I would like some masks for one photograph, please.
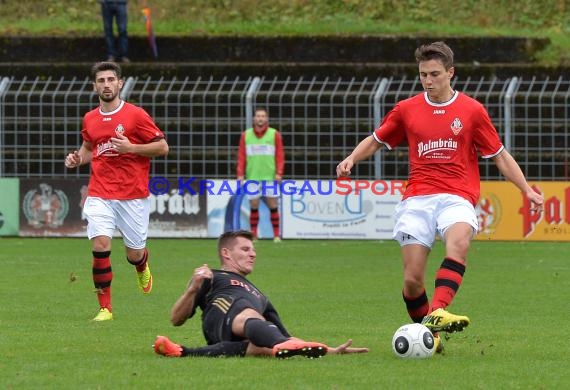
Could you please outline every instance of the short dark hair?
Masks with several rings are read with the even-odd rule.
[[[104,62],[98,62],[93,65],[91,69],[91,77],[94,82],[96,80],[96,76],[98,72],[110,70],[114,72],[117,78],[120,79],[122,78],[122,73],[120,65],[114,62],[106,61],[102,61]]]
[[[269,114],[268,109],[267,109],[264,107],[256,107],[254,111],[254,115],[259,111],[264,111],[268,116]]]
[[[415,56],[417,63],[432,60],[440,60],[444,66],[446,70],[450,69],[453,65],[453,60],[454,54],[450,47],[442,41],[439,41],[428,44],[422,45],[417,48],[415,52]]]
[[[241,237],[245,238],[253,242],[254,236],[250,231],[244,230],[237,230],[235,231],[231,231],[225,232],[221,234],[218,240],[218,252],[221,252],[221,248],[226,248],[231,246],[236,238]]]

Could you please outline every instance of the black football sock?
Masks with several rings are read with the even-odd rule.
[[[229,341],[225,341],[214,344],[196,348],[189,348],[182,345],[182,357],[190,356],[197,357],[244,357],[249,343],[248,341],[237,341],[233,342]]]
[[[275,324],[271,322],[262,320],[257,318],[251,318],[245,321],[244,329],[246,338],[250,340],[255,346],[271,348],[275,345],[286,341],[288,338],[283,335]]]

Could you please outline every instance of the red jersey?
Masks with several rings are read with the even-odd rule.
[[[480,193],[480,179],[478,161],[479,154],[484,158],[494,157],[501,152],[504,148],[485,108],[477,101],[462,93],[456,92],[450,101],[443,103],[430,102],[426,93],[422,93],[398,103],[387,115],[373,134],[376,140],[391,149],[406,141],[408,146],[410,165],[409,179],[403,199],[413,196],[446,193],[459,195],[476,206]]]
[[[118,154],[113,148],[110,139],[120,133],[127,137],[132,144],[146,144],[164,138],[163,132],[159,130],[150,116],[141,108],[121,100],[119,107],[111,112],[101,112],[100,108],[93,109],[84,116],[82,134],[84,141],[91,143],[92,147],[91,175],[88,188],[88,195],[106,199],[123,200],[145,198],[149,196],[148,186],[150,165],[150,158],[132,153]]]

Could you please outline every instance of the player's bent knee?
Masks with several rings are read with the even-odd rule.
[[[145,253],[145,248],[142,249],[138,249],[126,248],[126,251],[127,259],[132,263],[136,262],[142,259]]]
[[[417,296],[422,293],[425,289],[424,285],[423,280],[413,279],[405,279],[404,282],[404,289],[403,287],[404,293],[408,296]]]
[[[109,237],[105,236],[98,236],[93,238],[92,243],[92,250],[97,252],[101,252],[110,251],[111,249],[111,240]]]
[[[235,316],[232,323],[232,330],[234,334],[244,335],[244,330],[245,324],[249,319],[254,318],[265,320],[263,316],[255,310],[250,308],[246,308]]]

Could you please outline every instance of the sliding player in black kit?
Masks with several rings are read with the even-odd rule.
[[[221,270],[212,270],[206,264],[195,269],[193,276],[184,292],[174,305],[171,314],[171,322],[176,326],[180,326],[195,314],[197,306],[202,310],[202,329],[208,345],[196,348],[190,348],[174,343],[164,336],[158,336],[154,344],[154,349],[157,354],[172,357],[197,356],[273,356],[277,358],[286,358],[298,355],[310,358],[319,358],[328,353],[334,354],[368,352],[367,348],[351,348],[352,339],[337,347],[329,347],[322,343],[305,341],[289,335],[272,303],[245,277],[253,271],[256,259],[256,254],[253,244],[253,235],[247,231],[241,230],[223,233],[218,240],[218,252],[221,263]]]

